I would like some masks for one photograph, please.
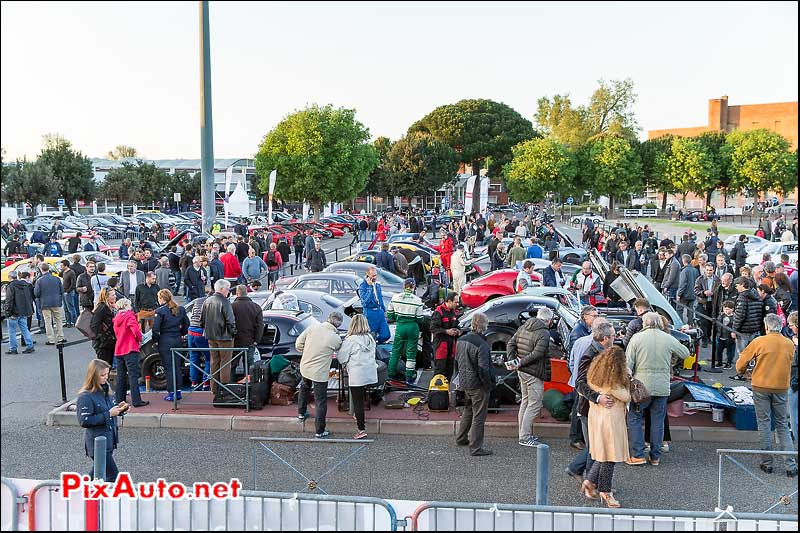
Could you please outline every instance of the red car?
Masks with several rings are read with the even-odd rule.
[[[352,224],[343,223],[326,217],[321,219],[320,218],[320,222],[325,228],[330,229],[334,228],[345,232],[352,230]]]
[[[490,272],[466,284],[463,288],[460,296],[462,304],[473,309],[483,304],[487,301],[496,298],[515,294],[514,285],[520,271],[513,269],[503,269]],[[542,279],[540,274],[533,272],[531,275],[532,280],[541,283]]]
[[[272,225],[267,227],[267,229],[273,236],[273,242],[277,243],[280,238],[285,238],[291,247],[292,240],[294,236],[299,231],[293,230],[281,225]]]

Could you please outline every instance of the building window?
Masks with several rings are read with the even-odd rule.
[[[780,129],[781,125],[781,121],[774,121],[774,131],[776,131],[776,132]]]
[[[751,123],[754,128],[758,128],[759,126],[759,122],[755,121]]]

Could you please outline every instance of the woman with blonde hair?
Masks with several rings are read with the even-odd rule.
[[[179,348],[183,346],[182,338],[187,336],[189,325],[189,319],[184,308],[174,301],[172,292],[168,289],[160,289],[157,294],[158,301],[161,305],[155,311],[155,316],[152,330],[153,340],[157,343],[160,356],[166,372],[168,394],[164,397],[164,401],[173,401],[176,393],[177,399],[181,400],[181,389],[183,385],[182,358],[172,353],[172,348]]]
[[[364,407],[365,409],[365,387],[377,383],[376,343],[370,332],[370,328],[367,318],[362,314],[356,314],[350,324],[347,335],[338,352],[337,359],[347,372],[350,395],[357,425],[357,431],[353,438],[362,439],[366,437]]]
[[[115,481],[119,472],[113,457],[113,451],[117,446],[118,442],[117,417],[128,409],[128,405],[124,401],[115,405],[111,397],[111,391],[108,380],[110,365],[101,359],[93,359],[89,363],[82,388],[78,391],[77,406],[76,412],[80,426],[85,428],[84,439],[85,454],[94,460],[94,441],[96,437],[102,436],[106,437],[106,470],[103,479],[108,482]],[[94,478],[94,467],[89,476]]]
[[[140,365],[139,356],[142,333],[135,313],[132,309],[132,302],[125,297],[116,301],[115,307],[116,311],[113,321],[114,333],[116,338],[115,351],[117,373],[116,388],[116,400],[118,404],[125,401],[128,387],[130,387],[133,406],[140,407],[150,403],[142,400],[139,389],[138,380],[140,373]]]
[[[98,302],[94,309],[90,325],[91,330],[95,333],[95,337],[92,341],[92,345],[96,353],[96,357],[111,365],[113,364],[115,352],[116,338],[113,325],[114,307],[117,297],[115,289],[103,288],[100,292],[98,298]]]
[[[612,480],[615,463],[624,462],[629,458],[626,413],[626,405],[630,400],[630,381],[624,351],[615,345],[597,355],[590,365],[587,376],[587,381],[592,390],[611,397],[615,400],[611,409],[591,402],[588,416],[589,448],[591,456],[594,461],[583,483],[583,494],[592,500],[598,497],[610,508],[620,507],[620,503],[615,499],[612,490]]]

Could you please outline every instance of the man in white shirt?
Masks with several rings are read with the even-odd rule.
[[[520,292],[527,288],[532,286],[531,274],[533,271],[534,263],[530,260],[525,260],[515,282],[515,292]]]
[[[127,265],[127,271],[120,274],[122,285],[122,291],[125,297],[134,301],[137,287],[145,282],[144,272],[138,270],[136,261],[130,260]]]

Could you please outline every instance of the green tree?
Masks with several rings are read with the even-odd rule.
[[[41,203],[47,204],[53,201],[58,195],[58,184],[51,167],[41,160],[29,162],[25,159],[17,159],[15,163],[4,168],[4,175],[2,181],[2,196],[7,201],[29,203],[34,206]]]
[[[389,153],[386,166],[389,189],[394,195],[405,197],[427,194],[438,189],[453,178],[458,168],[458,159],[452,148],[446,144],[438,141],[429,134],[418,132],[408,134],[393,144]]]
[[[375,139],[373,143],[378,156],[378,164],[369,174],[364,192],[369,195],[373,195],[383,197],[390,196],[391,192],[389,184],[389,174],[387,167],[390,152],[392,147],[392,143],[389,138],[382,136]]]
[[[630,141],[614,134],[602,134],[589,140],[578,155],[581,176],[589,186],[592,193],[596,196],[604,195],[609,197],[609,211],[614,212],[614,198],[631,193],[642,187],[641,159],[639,154]]]
[[[173,195],[174,181],[173,177],[164,169],[158,167],[151,163],[146,163],[141,160],[137,160],[137,170],[141,183],[141,199],[147,202],[160,202],[165,198],[169,201]]]
[[[107,154],[107,158],[113,160],[118,160],[126,158],[134,158],[138,157],[138,152],[136,148],[124,145],[117,145],[114,150],[109,151]]]
[[[512,197],[516,200],[524,202],[535,202],[542,201],[549,193],[557,191],[564,196],[574,194],[578,191],[576,180],[578,170],[576,155],[559,142],[552,138],[531,139],[519,144],[513,148],[513,160],[505,166],[504,175]]]
[[[454,149],[460,162],[471,164],[473,175],[480,176],[481,164],[489,158],[488,174],[493,174],[500,171],[512,159],[512,147],[521,142],[538,136],[531,123],[510,107],[505,104],[483,99],[470,99],[439,107],[409,127],[408,133],[420,132],[432,135],[435,139],[448,145]],[[480,180],[476,179],[473,191],[473,212],[479,211],[480,191]]]
[[[632,80],[614,80],[607,82],[601,79],[598,87],[592,95],[588,106],[573,106],[568,95],[555,95],[552,100],[548,97],[539,98],[535,120],[541,131],[575,150],[594,136],[605,133],[613,133],[632,141],[637,139],[639,128],[632,108],[637,98]]]
[[[665,135],[639,143],[639,151],[642,163],[642,173],[645,186],[653,189],[662,194],[662,204],[661,209],[666,210],[668,194],[674,194],[675,191],[670,180],[665,177],[662,169],[657,164],[660,157],[670,154],[672,141],[676,137],[670,133]]]
[[[730,190],[730,178],[727,160],[724,156],[722,148],[725,145],[727,137],[727,132],[723,131],[708,131],[701,134],[695,138],[700,144],[705,152],[712,160],[718,171],[718,178],[716,182],[703,192],[707,205],[711,204],[711,196],[715,189],[720,188],[723,197],[724,207],[727,207],[727,196],[732,192],[738,192]]]
[[[762,192],[774,191],[785,194],[796,189],[798,180],[796,151],[790,152],[790,142],[778,133],[765,129],[744,131],[738,130],[729,134],[721,151],[725,160],[730,178],[730,187],[735,191],[750,190],[755,192],[754,210],[757,210],[758,201]]]
[[[143,199],[142,182],[138,169],[138,165],[128,162],[124,162],[121,167],[111,169],[107,174],[101,187],[102,193],[105,197],[114,199],[119,207],[123,202],[134,203],[139,202]]]
[[[719,168],[712,155],[707,152],[706,147],[702,142],[694,138],[677,137],[672,140],[670,152],[659,155],[656,164],[661,173],[671,185],[673,190],[682,195],[684,207],[689,192],[708,198],[719,182]]]
[[[258,186],[262,193],[267,193],[269,184],[268,176],[273,169],[277,169],[278,179],[275,190],[283,199],[299,201],[306,200],[314,206],[315,219],[319,219],[322,203],[333,201],[339,202],[350,200],[364,189],[369,173],[378,165],[378,155],[374,146],[368,142],[370,137],[368,129],[355,119],[355,110],[313,105],[303,110],[290,114],[265,136],[255,158],[257,172],[262,178]]]
[[[94,178],[93,166],[91,160],[80,152],[73,150],[70,142],[56,134],[47,134],[45,138],[44,147],[37,160],[51,169],[57,184],[57,195],[64,199],[70,214],[73,214],[73,206],[76,200],[88,201],[95,198],[97,188]]]
[[[193,199],[200,201],[201,191],[201,173],[199,172],[192,174],[184,170],[177,170],[171,177],[173,183],[171,191],[180,193],[182,202],[190,203]]]

